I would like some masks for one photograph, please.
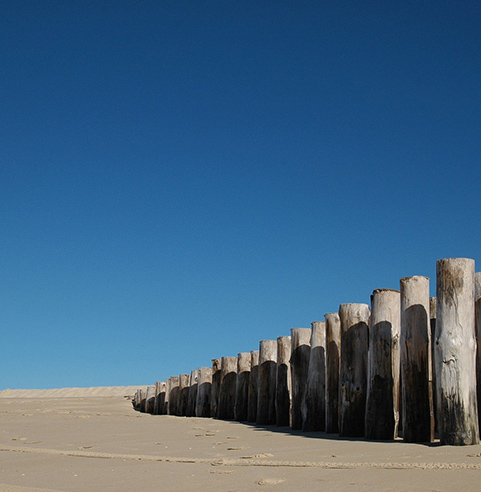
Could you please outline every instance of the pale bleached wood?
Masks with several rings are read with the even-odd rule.
[[[191,417],[195,416],[195,409],[197,396],[198,386],[198,370],[194,368],[191,372],[189,380],[188,400],[187,402],[186,413],[185,413],[187,417]]]
[[[475,272],[475,327],[477,351],[476,369],[477,379],[477,391],[478,413],[478,426],[481,430],[481,413],[480,409],[481,405],[481,272]]]
[[[475,287],[474,277],[475,273],[474,260],[465,258],[449,258],[437,260],[437,283],[436,352],[436,374],[440,440],[442,444],[459,445],[479,444],[478,411],[476,393],[476,351],[475,328],[475,305],[474,301]]]
[[[436,348],[435,339],[436,321],[437,301],[436,297],[430,297],[429,301],[430,315],[430,322],[431,344],[431,378],[433,408],[434,418],[434,432],[436,433],[438,430],[438,424],[439,418],[437,414],[437,399],[436,368],[436,353],[435,346]]]
[[[180,409],[180,383],[179,376],[171,376],[170,379],[169,403],[168,407],[169,411],[169,415],[179,415]]]

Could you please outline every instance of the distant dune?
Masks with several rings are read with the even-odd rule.
[[[88,397],[123,397],[125,396],[132,397],[138,388],[144,387],[147,385],[140,385],[136,386],[123,386],[101,387],[62,388],[56,389],[6,389],[0,392],[0,398],[65,398]]]

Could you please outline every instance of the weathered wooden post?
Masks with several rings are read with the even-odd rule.
[[[196,417],[211,417],[211,400],[212,378],[212,367],[200,367],[198,370],[198,387],[196,403],[195,412]]]
[[[291,415],[291,429],[298,430],[302,429],[302,404],[306,388],[310,351],[311,328],[291,328],[291,390],[292,394]]]
[[[326,433],[339,433],[339,381],[340,363],[341,341],[341,331],[339,313],[325,313],[326,327]]]
[[[370,310],[368,305],[355,303],[341,304],[339,308],[339,315],[341,323],[341,353],[340,368],[339,433],[340,437],[363,437],[365,429],[365,419],[367,384],[369,337],[369,326]]]
[[[212,375],[211,398],[211,416],[216,419],[218,415],[218,408],[220,388],[221,376],[221,359],[217,358],[212,360]]]
[[[236,385],[235,408],[235,420],[240,421],[247,421],[248,407],[248,395],[251,361],[251,354],[248,352],[238,353],[237,366],[237,380]]]
[[[429,278],[421,276],[413,276],[400,279],[401,297],[401,363],[402,387],[403,439],[408,442],[431,442],[434,438],[434,415],[432,397],[431,329],[430,324]]]
[[[435,362],[436,355],[435,346],[436,348],[435,339],[436,321],[437,301],[436,297],[430,297],[430,301],[429,305],[430,309],[430,323],[431,345],[431,374],[432,378],[431,382],[432,390],[433,397],[432,398],[433,403],[434,425],[434,432],[438,431],[437,399],[436,378],[436,360]]]
[[[164,415],[170,415],[170,391],[171,383],[170,378],[167,378],[166,381],[165,394],[165,398],[163,412]]]
[[[236,385],[237,373],[237,357],[222,357],[221,362],[221,376],[219,396],[218,411],[217,418],[223,420],[233,420],[235,416],[234,414],[235,404]]]
[[[169,403],[168,407],[169,411],[169,415],[179,415],[180,407],[180,383],[179,376],[170,376],[170,384]]]
[[[481,428],[481,412],[479,407],[481,406],[481,272],[475,272],[475,327],[477,350],[477,360],[476,364],[477,380],[477,391],[478,413],[478,427]]]
[[[277,340],[260,340],[259,358],[258,379],[258,395],[257,418],[257,423],[263,425],[272,425],[276,423],[275,401],[276,391],[277,355]]]
[[[378,289],[373,291],[371,298],[371,319],[369,341],[368,372],[365,430],[365,436],[368,439],[389,440],[397,438],[399,421],[400,373],[400,292],[392,289]]]
[[[291,349],[291,336],[282,336],[277,338],[277,362],[276,385],[276,426],[290,426],[291,399],[291,393],[290,389],[291,383],[290,365]]]
[[[326,386],[325,382],[326,374],[326,329],[324,321],[316,321],[311,323],[311,328],[310,353],[306,389],[301,407],[303,418],[302,431],[325,431],[325,409],[326,405],[325,396]]]
[[[180,396],[179,409],[177,415],[182,416],[186,416],[186,412],[188,403],[189,392],[190,380],[190,374],[182,374],[179,376]]]
[[[195,409],[197,396],[198,386],[198,371],[199,370],[195,369],[191,371],[189,381],[188,400],[186,410],[186,416],[191,417],[195,416]]]
[[[141,413],[145,413],[146,411],[146,389],[141,389],[140,392],[140,404],[139,409]]]
[[[478,411],[476,397],[476,355],[474,293],[475,295],[474,268],[474,260],[465,258],[449,258],[437,260],[437,290],[436,347],[436,376],[438,399],[439,431],[441,444],[460,445],[479,444]]]
[[[156,382],[155,400],[154,405],[154,414],[158,415],[162,415],[164,413],[165,397],[166,387],[166,383],[164,382]]]
[[[146,413],[148,413],[153,414],[154,410],[155,396],[155,386],[149,386],[147,387],[146,396],[146,404],[145,409]]]
[[[250,352],[251,356],[251,369],[249,381],[248,398],[248,422],[256,422],[257,418],[257,407],[258,385],[258,375],[259,353],[258,349]]]

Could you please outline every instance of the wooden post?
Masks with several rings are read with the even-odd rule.
[[[475,272],[475,327],[477,350],[476,372],[477,374],[477,391],[478,413],[478,427],[481,428],[481,412],[479,407],[481,406],[481,272]]]
[[[179,415],[180,405],[180,385],[179,376],[170,376],[170,385],[169,404],[168,409],[169,407],[169,415]]]
[[[370,310],[368,305],[353,303],[349,304],[340,304],[339,315],[341,323],[341,355],[340,366],[339,435],[343,437],[363,437],[365,429],[365,419],[369,339],[369,326]]]
[[[258,395],[257,418],[257,423],[263,425],[272,425],[276,423],[275,401],[276,391],[277,355],[277,340],[262,340],[260,343],[259,358],[258,381]]]
[[[141,389],[140,392],[140,404],[139,409],[141,413],[145,413],[146,411],[146,389]]]
[[[237,357],[222,357],[221,362],[221,376],[219,396],[218,411],[217,418],[223,420],[233,420],[235,416],[234,414],[235,404],[236,385],[237,373]]]
[[[325,431],[326,407],[325,393],[326,389],[326,327],[324,321],[316,321],[311,323],[311,329],[310,352],[306,389],[302,406],[303,422],[302,431]]]
[[[212,377],[212,367],[200,367],[198,370],[198,386],[196,403],[195,412],[196,417],[211,417],[211,399]]]
[[[291,380],[290,368],[291,346],[291,336],[282,336],[277,338],[277,362],[276,385],[276,426],[290,426],[291,396],[290,392]]]
[[[165,415],[170,415],[170,392],[171,382],[169,377],[166,381],[165,396],[164,406],[163,413]]]
[[[191,371],[189,381],[188,400],[186,410],[186,416],[191,417],[195,416],[195,408],[197,396],[198,386],[198,371],[199,370],[195,369]]]
[[[293,328],[291,331],[291,388],[292,394],[291,417],[291,429],[298,430],[302,429],[302,403],[306,389],[310,351],[311,328]]]
[[[158,415],[162,415],[164,413],[165,395],[166,387],[166,383],[164,382],[156,382],[156,389],[154,407],[154,414]]]
[[[474,260],[465,258],[449,258],[437,260],[437,290],[436,349],[436,375],[438,399],[439,431],[441,444],[460,445],[479,444],[478,411],[476,397],[476,355],[474,295],[475,291],[474,276]]]
[[[182,374],[179,376],[180,394],[180,403],[178,413],[177,415],[182,416],[186,416],[186,412],[188,403],[189,392],[190,380],[190,374]]]
[[[395,439],[398,433],[399,418],[400,374],[400,292],[392,289],[378,289],[373,291],[371,299],[371,325],[369,339],[368,375],[365,430],[366,439],[388,440]]]
[[[436,360],[435,362],[436,355],[435,346],[436,348],[435,339],[436,321],[437,301],[437,297],[430,297],[430,301],[429,305],[430,309],[430,323],[431,345],[431,374],[432,378],[431,382],[433,398],[432,396],[433,405],[434,425],[434,432],[436,433],[438,430],[438,423],[439,419],[437,413],[437,399],[436,368]]]
[[[326,418],[326,433],[339,433],[339,379],[340,363],[341,341],[341,331],[339,313],[325,313],[326,327]]]
[[[221,374],[221,359],[212,359],[212,375],[211,398],[211,416],[216,419],[218,415],[218,408],[220,388]]]
[[[237,366],[237,379],[236,386],[235,409],[235,420],[240,421],[247,421],[248,407],[248,396],[249,382],[251,363],[251,354],[248,352],[238,353]]]
[[[434,438],[434,415],[432,397],[431,333],[429,315],[430,308],[429,293],[429,278],[421,276],[413,276],[400,279],[401,295],[401,361],[402,383],[403,439],[408,442],[431,442]]]
[[[155,394],[155,386],[148,386],[147,389],[146,393],[146,397],[145,412],[148,413],[153,414],[154,410]]]
[[[256,422],[257,418],[257,407],[258,385],[258,375],[259,353],[258,349],[250,352],[251,356],[251,369],[249,381],[248,398],[248,411],[247,422]]]

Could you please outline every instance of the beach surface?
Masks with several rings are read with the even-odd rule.
[[[85,388],[58,390],[7,390],[0,392],[0,492],[93,491],[129,492],[140,489],[170,491],[330,491],[426,491],[479,490],[481,473],[481,446],[454,447],[396,442],[369,442],[362,439],[348,439],[322,433],[303,433],[273,426],[260,426],[220,420],[142,414],[133,410],[130,398],[134,393],[129,387],[114,388]]]

